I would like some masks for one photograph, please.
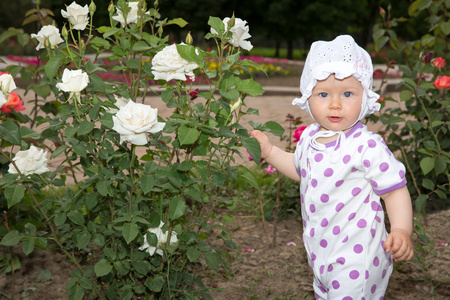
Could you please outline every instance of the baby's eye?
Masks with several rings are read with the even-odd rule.
[[[353,94],[350,92],[344,92],[343,96],[344,94],[344,97],[349,97]]]
[[[319,96],[324,98],[328,96],[328,93],[324,92],[320,92],[322,93],[319,93]]]

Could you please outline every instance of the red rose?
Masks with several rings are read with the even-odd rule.
[[[436,68],[440,69],[444,68],[445,64],[445,59],[441,58],[443,57],[439,57],[435,59],[432,62],[432,63]]]
[[[19,96],[14,92],[10,92],[9,95],[7,103],[4,104],[0,109],[3,113],[10,113],[11,111],[11,109],[15,111],[21,111],[25,110],[25,107],[23,105],[23,100],[21,100]]]
[[[300,140],[301,135],[303,132],[307,127],[305,126],[301,126],[299,127],[294,131],[293,138],[293,142],[296,143]]]
[[[192,90],[189,94],[189,95],[192,101],[193,100],[197,98],[199,93],[199,89],[194,89],[196,90]]]
[[[435,87],[439,89],[443,89],[450,88],[450,77],[445,75],[438,77],[434,82]]]

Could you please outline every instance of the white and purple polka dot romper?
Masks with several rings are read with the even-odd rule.
[[[366,126],[359,122],[346,135],[341,147],[334,142],[328,143],[324,151],[315,150],[310,144],[312,137],[319,129],[319,124],[312,124],[304,131],[298,144],[294,157],[296,168],[301,177],[300,187],[303,223],[303,239],[308,256],[309,263],[314,273],[314,288],[317,299],[337,299],[354,300],[383,299],[392,269],[392,255],[385,252],[383,245],[387,235],[384,223],[384,214],[380,201],[380,195],[402,187],[406,184],[404,165],[396,160],[394,156],[380,136],[368,131]]]

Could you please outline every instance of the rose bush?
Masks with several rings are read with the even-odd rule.
[[[62,29],[63,44],[57,27],[45,27],[37,34],[39,55],[43,65],[12,65],[7,68],[12,77],[20,74],[35,102],[31,113],[25,114],[15,111],[0,115],[0,193],[6,200],[0,204],[10,220],[9,231],[0,230],[0,246],[11,247],[21,244],[25,255],[42,248],[60,249],[75,266],[67,286],[67,298],[129,299],[146,297],[151,299],[200,298],[210,299],[208,291],[199,278],[198,271],[207,267],[213,272],[227,271],[226,255],[236,247],[223,223],[232,220],[231,216],[222,212],[234,207],[241,200],[224,196],[231,180],[242,179],[255,189],[259,189],[256,179],[247,168],[232,163],[242,145],[258,162],[260,158],[259,145],[239,122],[242,116],[258,112],[246,106],[246,97],[262,95],[262,87],[252,79],[249,68],[262,68],[257,63],[240,58],[242,45],[230,47],[230,40],[234,33],[219,18],[211,17],[208,23],[216,33],[208,33],[205,38],[218,48],[213,51],[205,51],[195,46],[169,42],[169,37],[164,34],[166,26],[186,26],[184,19],[162,19],[157,7],[147,8],[144,0],[129,2],[120,0],[109,6],[110,23],[96,28],[91,25],[83,38],[73,24]],[[33,151],[40,159],[29,160],[25,166],[35,172],[16,174],[7,172],[10,164],[15,165],[14,157],[23,157],[22,151],[32,150],[35,145],[48,151],[49,171],[44,166],[45,152]],[[103,60],[88,58],[85,53],[94,53],[95,58],[103,54],[116,72],[124,73],[129,82],[104,82],[99,75],[106,71]],[[150,105],[149,95],[155,95],[174,112],[162,119]],[[187,77],[194,78],[196,71],[207,75],[210,88],[208,92],[198,92]],[[273,122],[250,124],[255,128],[282,135],[282,127]],[[41,14],[34,19],[40,22],[53,14],[38,7],[27,14]],[[11,36],[16,34],[19,40],[34,42],[23,30],[11,29]],[[209,70],[206,62],[209,58],[218,62],[218,70]],[[91,3],[89,12],[91,24],[95,11],[95,5]],[[239,78],[237,70],[242,70],[246,79]],[[68,7],[66,13],[76,16]],[[18,258],[11,257],[13,266]]]
[[[14,158],[12,163],[10,163],[8,171],[11,174],[16,174],[20,173],[24,175],[39,174],[49,171],[47,167],[47,154],[49,153],[43,150],[39,150],[34,146],[30,146],[29,150],[25,150],[17,152]]]

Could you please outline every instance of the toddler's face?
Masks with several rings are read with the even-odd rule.
[[[361,109],[364,90],[361,84],[353,75],[343,79],[336,79],[334,73],[326,79],[318,81],[312,91],[312,95],[308,99],[311,112],[316,122],[321,125],[321,130],[343,131],[346,132],[353,126],[358,119]]]

